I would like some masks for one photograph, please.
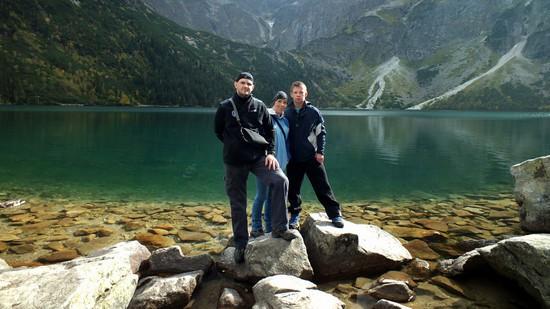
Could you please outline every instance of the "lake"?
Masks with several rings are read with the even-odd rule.
[[[92,200],[157,201],[225,201],[221,152],[222,146],[213,133],[214,109],[77,107],[5,107],[0,107],[0,199],[37,197]],[[398,199],[435,198],[463,194],[472,196],[511,193],[514,181],[509,172],[509,166],[534,157],[550,154],[550,113],[518,112],[384,111],[324,111],[327,130],[326,167],[337,198],[343,202],[387,198]],[[305,200],[316,200],[307,181],[304,190]],[[249,199],[255,187],[252,175],[249,179]]]

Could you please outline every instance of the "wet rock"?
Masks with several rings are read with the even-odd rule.
[[[84,236],[92,234],[95,234],[100,237],[104,237],[112,235],[115,231],[113,229],[105,227],[90,227],[86,228],[81,228],[76,230],[73,234],[75,236]]]
[[[35,251],[35,247],[31,244],[24,244],[22,245],[14,246],[10,247],[10,251],[11,251],[17,254],[21,254],[30,253]]]
[[[394,226],[389,226],[387,225],[383,227],[384,230],[393,235],[406,239],[406,240],[421,239],[432,241],[443,241],[447,238],[443,234],[437,231],[417,228],[412,227]]]
[[[0,236],[0,241],[7,242],[8,242],[20,239],[19,237],[13,234],[1,233]]]
[[[348,294],[355,293],[357,290],[350,284],[341,283],[336,286],[335,290],[344,294]]]
[[[76,258],[80,256],[76,250],[72,249],[66,249],[64,250],[58,251],[53,253],[41,256],[37,260],[44,263],[57,263],[71,260]]]
[[[129,221],[124,223],[124,229],[127,231],[132,231],[141,229],[146,227],[146,224],[144,222],[136,221]]]
[[[56,251],[61,251],[65,249],[67,249],[66,248],[63,243],[59,242],[52,242],[48,244],[47,244],[46,248]]]
[[[423,219],[416,219],[418,220],[413,220],[414,223],[417,223],[428,229],[434,230],[442,232],[447,232],[448,230],[448,226],[446,223],[439,220]]]
[[[436,252],[450,258],[459,256],[466,252],[457,248],[455,244],[451,243],[432,243],[428,245],[430,246],[430,248],[434,250]]]
[[[415,239],[403,245],[411,254],[414,257],[422,259],[431,260],[435,260],[439,258],[440,256],[439,254],[431,249],[426,242],[423,241],[418,239]]]
[[[159,235],[164,236],[168,235],[171,233],[168,231],[163,229],[153,228],[154,229],[149,229],[148,232],[150,233]]]
[[[309,261],[306,248],[301,235],[296,231],[293,232],[298,236],[294,240],[288,241],[278,238],[272,238],[268,236],[263,236],[249,242],[245,252],[245,263],[241,264],[235,264],[233,256],[235,248],[231,247],[226,248],[217,263],[218,268],[231,277],[240,280],[256,281],[258,279],[281,274],[290,275],[306,279],[313,278],[313,270]]]
[[[102,238],[91,239],[87,242],[82,243],[78,242],[70,243],[72,242],[64,242],[65,246],[69,248],[74,248],[82,255],[87,255],[95,251],[115,244],[121,240],[114,237],[100,237]]]
[[[431,269],[430,264],[426,261],[421,259],[415,258],[405,266],[404,271],[406,273],[410,275],[413,279],[414,280],[427,280],[431,275]]]
[[[162,224],[158,224],[153,227],[153,228],[158,229],[162,229],[168,231],[170,231],[176,228],[171,224],[165,223]]]
[[[388,280],[393,281],[398,281],[403,282],[408,285],[411,289],[414,289],[417,285],[417,284],[407,273],[398,271],[389,271],[380,276],[377,280],[378,283],[382,283],[388,281]]]
[[[20,268],[3,272],[1,278],[2,287],[0,291],[0,308],[7,308],[19,307],[24,308],[36,308],[38,303],[40,308],[126,308],[129,303],[137,284],[138,276],[134,274],[134,269],[131,265],[131,261],[143,250],[148,250],[136,242],[119,244],[117,248],[106,248],[103,253],[99,255],[46,266],[25,269]]]
[[[178,233],[178,237],[179,237],[181,241],[199,242],[204,241],[208,241],[212,239],[212,237],[210,234],[201,232],[195,232],[181,231],[179,232]]]
[[[35,219],[36,218],[34,215],[27,213],[23,213],[25,214],[21,214],[10,216],[9,219],[11,222],[15,222],[26,223],[31,221]]]
[[[201,281],[203,275],[202,271],[196,271],[165,277],[147,277],[141,280],[128,307],[129,309],[140,308],[156,309],[159,308],[183,308],[188,304],[195,289]]]
[[[149,246],[160,248],[163,247],[167,247],[171,246],[175,244],[175,241],[171,238],[159,235],[148,233],[138,233],[134,238],[144,245]]]
[[[381,299],[377,301],[372,308],[373,309],[411,309],[411,308],[401,304],[384,299]]]
[[[255,309],[280,308],[304,308],[344,309],[345,304],[332,295],[315,289],[316,285],[314,283],[291,276],[285,275],[278,275],[265,278],[261,280],[253,287],[253,293],[257,303],[252,307]]]
[[[398,302],[407,302],[411,301],[415,298],[415,294],[409,287],[406,283],[400,281],[386,280],[382,280],[384,281],[377,282],[375,286],[371,287],[367,292],[369,295],[374,297],[378,299],[385,299]]]
[[[218,302],[217,309],[234,309],[241,308],[245,306],[245,303],[238,291],[230,288],[224,288],[219,298]]]
[[[354,285],[356,288],[363,289],[368,289],[372,284],[373,280],[365,277],[357,277],[355,280]]]
[[[499,242],[495,245],[477,249],[490,266],[502,275],[514,280],[545,307],[550,307],[550,266],[549,260],[550,254],[550,234],[534,234],[523,236],[510,238]]]
[[[468,252],[458,258],[454,259],[443,260],[439,262],[438,271],[443,274],[447,276],[453,276],[460,275],[464,273],[470,273],[479,270],[483,269],[486,265],[485,259],[481,255],[477,249]]]
[[[430,282],[436,285],[441,287],[446,290],[452,293],[465,297],[465,292],[464,290],[458,283],[451,279],[443,276],[436,276],[432,278],[431,278]]]
[[[302,229],[304,239],[314,271],[321,277],[344,277],[362,274],[370,274],[383,272],[387,270],[397,268],[403,263],[413,258],[395,237],[375,226],[369,225],[359,225],[346,221],[344,228],[337,228],[332,225],[325,213],[313,213],[308,216]]]
[[[4,242],[0,242],[0,253],[1,253],[5,251],[9,248],[7,244]]]
[[[205,254],[194,256],[184,256],[179,246],[171,246],[173,247],[159,249],[154,251],[149,259],[149,268],[147,271],[148,274],[175,273],[182,273],[200,270],[206,274],[210,269],[214,261],[210,255]]]
[[[527,231],[534,232],[550,232],[550,155],[546,156],[540,157],[522,162],[511,167],[510,171],[515,179],[514,196],[520,208],[520,220],[521,228]]]

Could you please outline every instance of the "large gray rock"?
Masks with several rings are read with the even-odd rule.
[[[174,273],[182,273],[201,270],[205,273],[209,271],[213,263],[212,257],[208,254],[203,254],[195,256],[184,256],[179,246],[171,246],[173,247],[163,248],[153,251],[149,260],[149,268],[146,270],[147,274]]]
[[[235,264],[233,256],[235,248],[231,247],[226,248],[217,263],[218,268],[231,277],[240,280],[256,281],[262,278],[281,274],[294,276],[305,279],[313,278],[313,270],[309,261],[305,245],[302,237],[297,231],[293,231],[298,237],[290,241],[287,241],[280,238],[275,239],[268,236],[263,236],[249,242],[245,252],[245,263],[241,264]]]
[[[550,155],[522,162],[522,163],[512,166],[510,170],[515,179],[514,195],[516,200],[520,206],[520,222],[522,229],[532,232],[550,232]]]
[[[386,299],[392,301],[403,302],[407,302],[411,301],[415,298],[415,294],[409,287],[406,283],[402,281],[392,280],[382,280],[376,282],[368,291],[367,293],[372,296],[378,299]]]
[[[495,245],[478,249],[482,256],[489,264],[493,268],[499,273],[516,281],[530,294],[538,300],[545,308],[550,308],[550,234],[533,234],[529,235],[511,238],[501,241]]]
[[[256,302],[252,309],[269,309],[273,308],[306,309],[314,308],[335,309],[340,309],[345,307],[344,303],[335,297],[327,293],[314,289],[317,287],[314,283],[291,276],[285,275],[277,275],[260,280],[253,288],[253,291]]]
[[[438,267],[438,271],[443,274],[447,276],[455,276],[480,270],[487,265],[484,258],[483,258],[480,253],[477,249],[468,252],[459,257],[455,259],[449,259],[440,261]],[[493,247],[497,245],[492,245],[483,248],[487,249]]]
[[[140,281],[140,285],[136,291],[128,307],[129,309],[148,308],[146,309],[175,308],[183,308],[188,304],[195,289],[198,285],[204,273],[201,270],[192,272],[175,275],[168,277],[147,277]]]
[[[320,277],[335,278],[339,277],[356,276],[362,274],[374,274],[397,268],[402,264],[412,259],[411,254],[402,245],[397,238],[375,226],[371,225],[356,224],[346,221],[344,228],[335,228],[325,213],[312,213],[306,220],[302,230],[309,257],[316,275]]]
[[[64,263],[25,269],[15,269],[3,272],[0,278],[0,308],[126,308],[131,300],[138,282],[138,277],[135,273],[139,267],[140,263],[149,257],[150,253],[147,249],[136,241],[118,243],[114,246],[95,253],[90,257],[78,258]]]

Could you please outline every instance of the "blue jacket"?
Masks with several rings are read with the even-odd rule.
[[[275,155],[279,163],[280,168],[284,171],[288,162],[290,158],[288,139],[289,133],[289,124],[288,120],[285,116],[279,117],[272,108],[268,109],[272,119],[273,126],[275,130]]]
[[[326,130],[325,132],[324,120],[319,110],[310,103],[311,102],[306,101],[303,107],[297,112],[293,101],[289,104],[285,112],[286,117],[289,121],[290,129],[289,138],[290,152],[292,160],[299,162],[304,162],[314,159],[316,153],[324,154]]]

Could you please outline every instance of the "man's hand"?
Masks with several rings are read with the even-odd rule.
[[[322,154],[316,153],[315,155],[315,159],[321,164],[325,163],[324,162],[324,155]]]
[[[266,157],[265,162],[265,166],[267,166],[269,170],[276,170],[279,166],[279,164],[276,158],[272,154],[268,154]]]

